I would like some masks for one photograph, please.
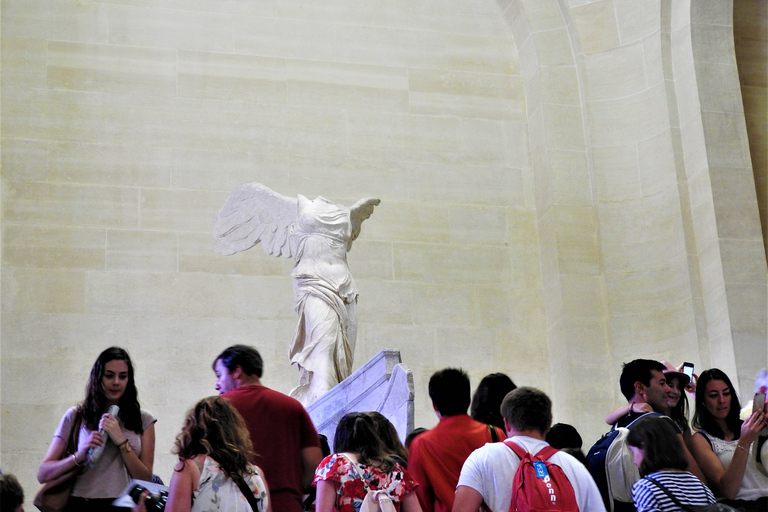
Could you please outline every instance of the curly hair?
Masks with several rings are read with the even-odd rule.
[[[181,462],[203,454],[209,456],[217,462],[226,475],[236,481],[241,480],[243,475],[248,475],[253,473],[249,460],[254,456],[251,440],[243,419],[227,399],[217,396],[201,399],[188,414],[181,432],[176,438],[173,453],[177,454]]]
[[[115,360],[121,360],[126,362],[128,369],[128,378],[125,390],[118,403],[120,409],[118,415],[126,429],[140,434],[144,432],[142,423],[137,389],[135,384],[133,364],[127,351],[118,347],[110,347],[100,354],[91,369],[89,380],[86,386],[86,396],[80,407],[86,428],[90,430],[97,430],[101,417],[107,409],[107,400],[103,384],[103,380],[106,364]]]

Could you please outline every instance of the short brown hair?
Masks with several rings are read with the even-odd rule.
[[[550,429],[552,421],[551,401],[545,393],[532,387],[521,387],[512,391],[505,396],[501,406],[502,415],[516,431],[537,430],[543,435]]]

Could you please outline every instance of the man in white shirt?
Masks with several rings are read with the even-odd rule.
[[[504,443],[490,443],[476,450],[468,457],[462,468],[457,488],[452,512],[477,512],[483,502],[493,512],[509,512],[511,503],[513,479],[521,459]],[[542,391],[528,387],[522,387],[510,392],[505,398],[501,407],[508,439],[534,454],[548,445],[544,439],[552,423],[551,401]],[[603,500],[595,483],[584,465],[569,454],[558,452],[548,459],[562,468],[573,488],[579,510],[583,512],[605,512]]]

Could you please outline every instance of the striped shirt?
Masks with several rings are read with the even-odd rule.
[[[705,505],[716,502],[713,493],[699,479],[689,472],[665,471],[659,471],[647,475],[660,483],[684,505]],[[662,489],[649,480],[642,478],[632,486],[632,496],[637,512],[682,512]]]

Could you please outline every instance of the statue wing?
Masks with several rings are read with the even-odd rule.
[[[347,245],[347,251],[351,250],[351,244],[360,234],[362,222],[370,217],[374,211],[374,207],[380,204],[380,199],[376,198],[363,198],[350,207],[350,216],[352,227],[352,233]]]
[[[264,251],[268,254],[276,256],[293,257],[293,252],[290,241],[291,230],[297,216],[297,199],[284,196],[259,183],[242,184],[233,190],[218,213],[214,226],[215,251],[226,256],[249,249],[261,242]]]

